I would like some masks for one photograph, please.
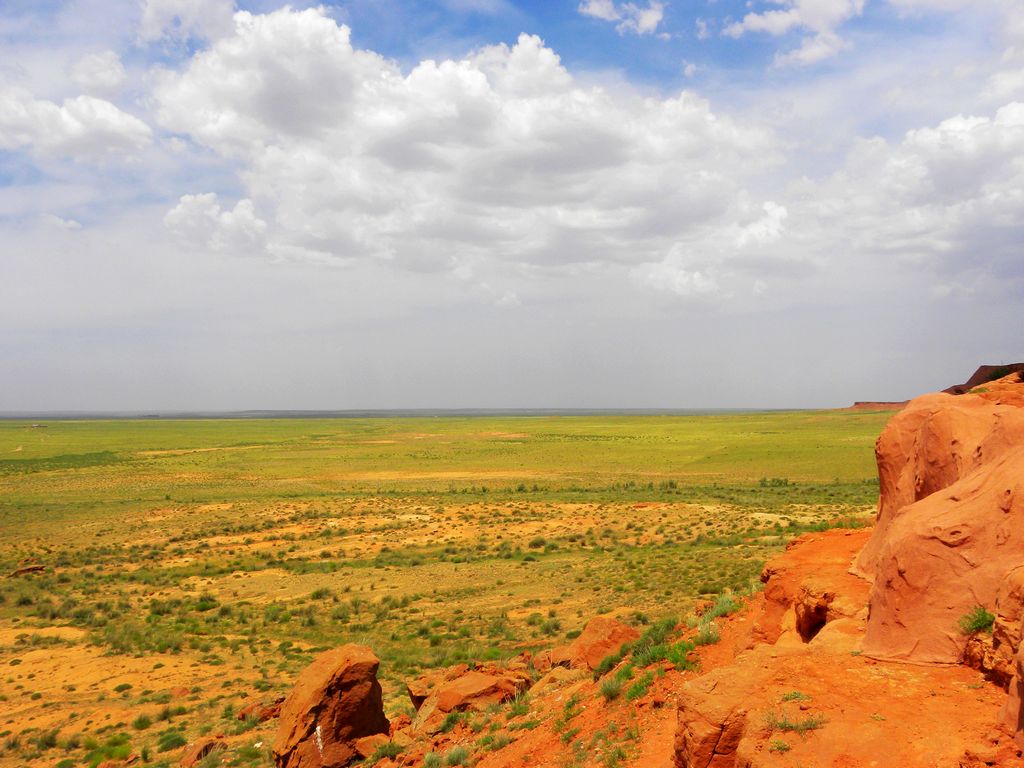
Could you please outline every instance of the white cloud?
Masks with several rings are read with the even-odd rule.
[[[741,21],[735,22],[725,27],[723,34],[735,39],[752,32],[780,36],[796,30],[801,30],[807,33],[798,48],[779,54],[776,58],[776,64],[781,65],[795,64],[800,65],[812,64],[835,55],[847,45],[837,33],[837,29],[851,19],[862,14],[866,0],[770,0],[783,8],[747,13]]]
[[[394,63],[351,46],[348,29],[315,10],[236,15],[236,33],[195,56],[183,73],[167,73],[155,93],[162,125],[240,163],[246,198],[253,200],[267,221],[268,250],[295,258],[376,258],[410,270],[479,271],[535,265],[554,269],[568,264],[654,261],[697,230],[737,222],[736,200],[745,182],[776,162],[772,136],[713,113],[707,102],[687,91],[667,100],[579,85],[538,37],[521,36],[515,46],[489,46],[460,61],[424,61],[404,75]],[[218,217],[213,200],[203,198],[202,221]]]
[[[52,214],[48,214],[41,217],[41,223],[45,226],[60,231],[68,232],[81,230],[82,226],[79,222],[73,219],[66,219]]]
[[[633,270],[632,277],[640,286],[686,299],[694,299],[718,297],[722,289],[715,277],[707,272],[688,268],[685,264],[685,259],[674,253],[661,262],[643,265]]]
[[[232,28],[233,0],[143,0],[143,8],[139,31],[141,41],[150,42],[165,38],[183,40],[194,37],[212,41],[225,34],[229,34]]]
[[[122,111],[108,101],[85,95],[63,101],[62,105],[46,100],[39,100],[23,89],[0,86],[0,148],[9,149],[30,148],[37,152],[80,159],[100,159],[116,153],[137,151],[151,141],[151,129],[139,119]]]
[[[1024,104],[1010,103],[991,116],[956,116],[933,127],[910,130],[898,144],[878,139],[861,140],[851,152],[843,169],[817,184],[804,185],[786,205],[794,219],[800,220],[802,246],[826,259],[826,254],[847,254],[850,258],[891,259],[936,274],[968,274],[982,268],[993,274],[1020,275],[1020,224],[1024,217]]]
[[[122,86],[126,79],[125,69],[117,53],[111,50],[87,55],[78,60],[71,69],[72,80],[87,93],[95,95],[105,95],[115,92]]]
[[[771,201],[766,201],[763,206],[764,216],[751,223],[740,228],[735,240],[737,247],[743,248],[749,245],[762,245],[776,241],[781,237],[784,227],[784,223],[788,216],[788,212],[785,207]]]
[[[654,0],[647,0],[646,7],[633,2],[617,3],[612,0],[583,0],[578,7],[578,12],[583,15],[611,22],[618,22],[616,29],[620,34],[631,33],[642,35],[652,34],[656,32],[664,16],[665,3]]]
[[[210,251],[240,254],[262,254],[265,246],[264,240],[267,224],[256,216],[253,203],[249,200],[240,200],[232,210],[223,210],[215,193],[182,196],[177,206],[167,213],[164,219],[165,226],[189,245]]]
[[[621,19],[621,15],[612,0],[584,0],[578,7],[578,13],[607,21],[617,21]]]

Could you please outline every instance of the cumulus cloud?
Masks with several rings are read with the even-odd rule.
[[[101,159],[116,153],[137,151],[151,141],[151,130],[145,123],[105,100],[86,95],[64,100],[60,105],[50,101],[36,99],[24,89],[0,86],[0,148],[12,149],[28,148],[41,153],[87,160]]]
[[[122,86],[126,79],[125,69],[118,54],[111,50],[87,55],[78,60],[71,69],[72,80],[87,93],[95,95],[105,95],[115,92]]]
[[[237,13],[235,32],[195,55],[182,71],[165,73],[154,94],[160,123],[185,141],[204,146],[240,169],[241,202],[225,210],[213,195],[186,195],[167,218],[167,226],[207,250],[261,252],[289,260],[382,262],[406,271],[447,273],[469,283],[502,285],[502,275],[569,274],[581,266],[629,272],[635,284],[689,300],[778,296],[781,283],[859,269],[863,262],[883,257],[949,274],[970,268],[974,243],[984,243],[987,257],[1009,265],[1024,221],[1023,108],[1013,102],[987,115],[959,116],[909,132],[899,141],[872,138],[856,141],[838,169],[809,178],[779,174],[785,145],[768,130],[715,113],[708,102],[687,91],[665,98],[580,84],[540,38],[524,35],[515,44],[484,47],[460,60],[424,61],[405,72],[381,55],[352,47],[349,30],[317,10],[284,10],[265,15]]]
[[[267,227],[266,223],[257,217],[252,200],[239,200],[232,210],[223,210],[215,193],[183,195],[176,206],[164,218],[164,225],[190,246],[211,251],[239,254],[262,253],[265,245],[264,238]]]
[[[632,33],[639,35],[654,34],[663,19],[665,3],[654,0],[648,0],[647,5],[643,6],[631,2],[617,3],[612,0],[583,0],[578,7],[579,14],[606,21],[617,22],[616,29],[620,34]]]
[[[719,299],[777,293],[781,281],[796,280],[853,291],[870,289],[872,274],[909,270],[923,289],[938,299],[976,290],[979,283],[1024,280],[1020,260],[1024,203],[1024,103],[1010,103],[989,116],[955,116],[933,126],[911,130],[895,143],[877,137],[857,141],[840,169],[819,179],[802,178],[784,186],[779,200],[764,202],[759,217],[749,200],[737,204],[737,224],[694,231],[670,249],[660,261],[636,266],[631,273],[638,284],[690,299],[713,294]],[[942,286],[960,285],[955,293]]]
[[[894,146],[880,139],[862,141],[852,153],[845,169],[822,185],[822,196],[806,207],[818,222],[832,217],[845,197],[845,225],[839,230],[866,249],[892,254],[916,263],[929,264],[940,270],[970,269],[981,264],[1009,266],[1019,259],[1019,229],[1024,217],[1024,103],[1011,103],[997,110],[993,116],[955,116],[933,127],[911,130]]]
[[[862,14],[866,0],[773,0],[780,8],[746,14],[743,19],[726,26],[722,33],[735,39],[752,32],[780,36],[798,30],[806,33],[798,48],[780,54],[775,58],[778,65],[796,64],[801,65],[812,64],[834,56],[847,45],[836,30],[848,20]]]
[[[319,258],[374,258],[413,270],[474,271],[498,264],[555,268],[571,264],[658,261],[679,241],[715,225],[734,226],[737,198],[746,182],[777,161],[772,135],[716,115],[706,101],[687,91],[666,99],[579,85],[540,38],[522,35],[514,46],[488,46],[461,60],[423,61],[407,73],[377,54],[352,48],[348,29],[315,10],[283,11],[266,15],[236,14],[236,32],[198,54],[182,73],[167,73],[155,93],[163,126],[241,164],[245,194],[266,216],[269,252]],[[203,221],[213,201],[203,198]]]
[[[788,212],[786,208],[772,201],[766,201],[763,206],[764,216],[740,228],[735,240],[737,247],[742,248],[752,245],[761,245],[776,241],[781,237],[784,227],[784,223],[788,216]]]
[[[230,32],[232,28],[233,0],[144,0],[139,30],[139,38],[145,42],[151,42],[166,38],[182,41],[192,37],[208,40],[212,40]]]

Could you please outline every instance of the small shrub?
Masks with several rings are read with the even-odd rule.
[[[713,619],[729,615],[740,609],[743,605],[730,593],[722,593],[716,599],[714,603],[701,617],[703,623]]]
[[[823,715],[809,715],[805,718],[800,720],[790,720],[787,715],[771,711],[766,716],[766,726],[771,730],[777,730],[789,732],[803,733],[823,727],[825,721]]]
[[[509,709],[508,719],[511,719],[522,716],[527,714],[529,710],[529,697],[525,694],[519,694],[510,702]]]
[[[487,746],[490,751],[499,751],[512,743],[512,738],[504,733],[493,738]]]
[[[452,749],[445,755],[444,762],[444,766],[463,766],[467,764],[470,754],[469,750],[463,746],[457,746]]]
[[[389,741],[378,746],[369,759],[371,765],[384,758],[396,758],[402,751],[401,746],[393,742]]]
[[[969,635],[982,631],[991,632],[995,619],[995,615],[988,611],[983,606],[978,605],[960,619],[958,623],[959,628],[962,634]]]
[[[650,672],[646,672],[629,688],[626,695],[630,701],[640,698],[645,695],[653,680],[653,674]]]
[[[603,681],[600,687],[600,692],[606,701],[611,701],[617,698],[621,693],[623,683],[616,677]]]
[[[688,656],[696,647],[694,643],[687,641],[681,641],[669,647],[666,653],[666,659],[676,667],[680,671],[697,669],[698,664],[694,661],[690,660]]]
[[[450,712],[445,717],[441,724],[439,729],[441,733],[449,733],[460,723],[464,721],[466,717],[465,713],[455,712]]]
[[[441,768],[442,764],[442,760],[441,756],[433,752],[425,754],[423,764],[424,768]]]
[[[59,729],[55,729],[53,730],[44,732],[35,739],[36,746],[41,750],[47,750],[56,747],[58,742]]]
[[[132,727],[137,730],[144,730],[149,728],[152,724],[152,719],[144,714],[137,717],[132,723]]]
[[[161,733],[158,738],[157,746],[158,752],[162,753],[171,751],[187,744],[188,740],[180,731],[174,730],[169,730]]]
[[[617,666],[623,659],[628,651],[629,646],[625,645],[618,653],[608,655],[603,658],[593,673],[593,679],[596,681],[605,675]]]
[[[693,640],[694,644],[698,646],[717,644],[720,639],[720,632],[717,626],[714,622],[709,622],[700,625],[698,631]]]

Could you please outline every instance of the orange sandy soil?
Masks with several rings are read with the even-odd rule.
[[[965,666],[922,666],[877,661],[859,653],[867,610],[826,625],[808,644],[787,628],[784,614],[760,593],[740,612],[720,621],[721,642],[698,649],[700,672],[679,672],[663,661],[663,671],[643,698],[631,703],[624,696],[607,703],[589,676],[531,700],[531,712],[518,720],[541,720],[536,729],[507,732],[516,740],[498,752],[477,754],[479,768],[623,765],[641,767],[675,765],[679,722],[737,709],[746,711],[746,727],[734,762],[712,762],[711,766],[894,767],[1021,766],[1018,749],[995,724],[1006,693]],[[837,530],[804,536],[775,562],[793,594],[805,583],[836,585],[847,602],[867,604],[868,583],[848,572],[850,563],[871,532]],[[451,733],[416,743],[406,754],[442,753],[462,743],[471,749],[481,736],[460,725]],[[554,726],[572,695],[578,696],[582,713],[568,722],[568,728],[579,729],[565,744]],[[821,718],[821,727],[801,733],[770,726],[771,716],[796,723],[811,717]],[[782,623],[782,636],[775,645],[758,641],[774,626]],[[626,755],[618,764],[608,759],[617,744]],[[588,748],[575,753],[576,741]],[[419,765],[415,757],[401,765]]]

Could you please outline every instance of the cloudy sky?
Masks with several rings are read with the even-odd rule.
[[[1016,0],[357,0],[317,5],[251,0],[3,0],[0,20],[0,410],[484,407],[802,407],[844,405],[855,399],[898,399],[965,380],[977,363],[1024,359],[1024,4]]]

